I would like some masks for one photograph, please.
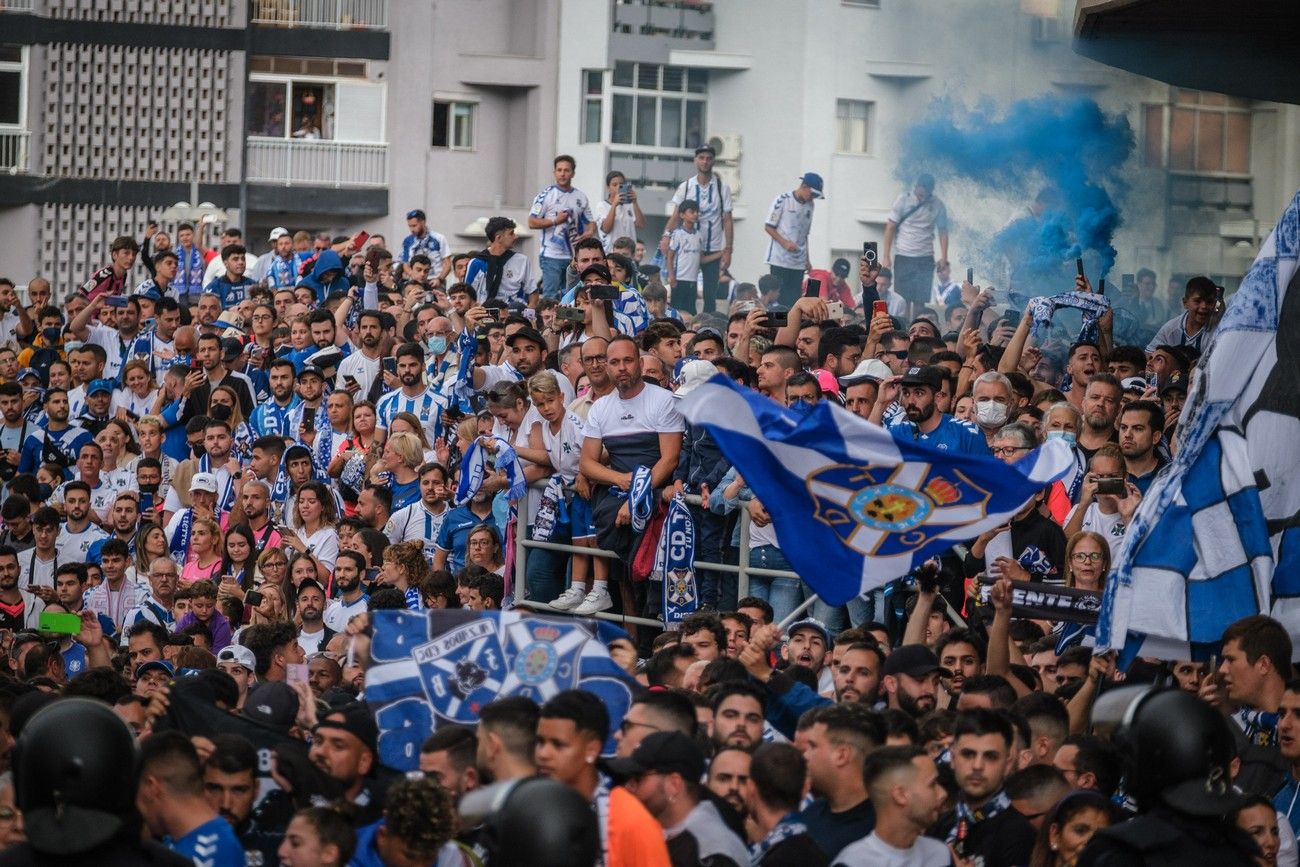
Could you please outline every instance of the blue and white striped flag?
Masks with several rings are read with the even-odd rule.
[[[1127,531],[1124,545],[1105,589],[1096,647],[1121,650],[1121,666],[1139,655],[1170,659],[1205,658],[1215,650],[1226,627],[1243,616],[1265,613],[1280,619],[1295,640],[1300,639],[1300,449],[1300,289],[1295,286],[1300,235],[1300,197],[1298,193],[1267,240],[1224,314],[1194,375],[1179,427],[1177,455],[1150,487]]]
[[[693,423],[704,425],[770,514],[782,552],[800,576],[829,604],[836,605],[906,574],[926,560],[1007,522],[1038,492],[1073,468],[1073,455],[1062,440],[1052,440],[1012,466],[990,457],[943,451],[912,441],[905,441],[826,400],[805,411],[793,411],[718,374],[682,401],[681,412]]]

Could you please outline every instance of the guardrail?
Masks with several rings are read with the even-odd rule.
[[[298,185],[339,187],[382,187],[388,185],[387,162],[387,144],[350,142],[313,139],[294,139],[248,136],[248,151],[247,180],[255,182],[267,182],[291,186]]]
[[[387,29],[387,0],[253,0],[251,23],[263,26],[294,27],[343,30],[376,30]]]
[[[5,171],[11,174],[24,173],[29,171],[29,152],[30,132],[25,130],[0,130],[0,171]]]

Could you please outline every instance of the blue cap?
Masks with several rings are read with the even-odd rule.
[[[803,175],[800,179],[801,184],[808,186],[813,192],[815,198],[819,198],[823,196],[823,179],[818,173],[808,172]]]
[[[106,392],[111,395],[114,390],[114,384],[111,380],[105,379],[97,379],[90,382],[85,390],[87,396],[100,392]]]
[[[144,290],[133,293],[138,297],[143,297],[156,302],[161,300],[162,296],[158,289],[154,286],[150,286]]]
[[[38,379],[38,381],[43,381],[40,373],[35,368],[29,367],[20,369],[16,379],[20,381],[28,377],[34,377]]]
[[[162,660],[153,660],[140,664],[135,671],[135,676],[137,679],[143,674],[147,672],[156,670],[164,672],[170,676],[174,674],[174,668],[172,663]]]

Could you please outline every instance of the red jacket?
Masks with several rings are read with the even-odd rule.
[[[827,300],[840,300],[846,309],[856,309],[857,303],[847,282],[839,279],[832,272],[821,269],[815,269],[808,272],[807,279],[821,280],[821,288],[820,297]]]

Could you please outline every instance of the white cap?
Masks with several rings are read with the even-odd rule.
[[[217,654],[217,662],[231,661],[243,667],[251,673],[255,672],[256,666],[255,654],[248,647],[237,644],[229,644]]]
[[[270,232],[269,239],[270,242],[274,242],[280,237],[285,236],[290,234],[286,228],[282,227],[276,227]]]
[[[840,378],[841,384],[848,383],[865,379],[880,380],[887,379],[894,375],[891,369],[882,360],[872,358],[861,361],[852,373],[848,376]]]
[[[712,362],[698,359],[686,362],[676,380],[677,388],[673,396],[679,398],[685,397],[716,374],[718,370]]]
[[[214,494],[217,494],[217,481],[216,477],[213,473],[205,472],[201,472],[193,475],[190,485],[190,491],[203,491]]]

